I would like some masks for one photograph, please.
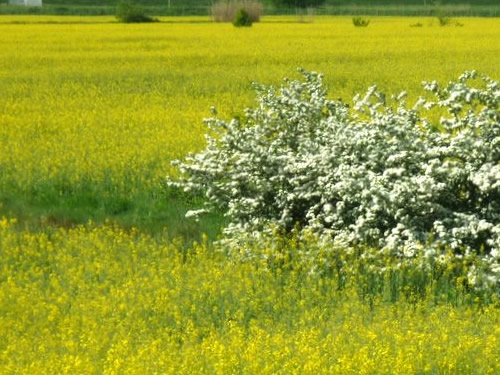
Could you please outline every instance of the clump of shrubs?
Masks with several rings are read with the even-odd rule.
[[[448,16],[442,15],[441,15],[437,17],[439,25],[442,27],[447,26],[455,26],[460,27],[464,26],[463,24],[459,22]]]
[[[233,22],[234,27],[248,27],[252,26],[252,21],[250,16],[246,10],[244,9],[240,9],[237,13]]]
[[[369,25],[370,21],[369,19],[366,19],[362,17],[354,17],[353,16],[352,21],[355,27],[366,27]]]
[[[452,20],[450,17],[441,15],[437,17],[439,25],[442,26],[447,26],[451,24]]]
[[[238,13],[243,10],[248,14],[248,18],[252,23],[260,21],[260,18],[263,12],[263,6],[261,2],[257,1],[244,1],[225,0],[218,2],[211,6],[211,10],[212,18],[215,22],[235,22]]]
[[[320,74],[302,71],[303,80],[289,81],[279,89],[257,85],[258,106],[247,109],[244,116],[227,121],[215,117],[205,120],[211,131],[207,138],[206,149],[175,163],[185,177],[169,181],[169,185],[205,195],[206,203],[202,209],[188,212],[188,216],[197,216],[208,211],[222,209],[230,222],[225,229],[226,243],[238,246],[238,239],[278,231],[282,233],[311,233],[334,242],[346,249],[361,246],[376,248],[399,257],[413,257],[417,254],[438,259],[448,252],[459,258],[473,254],[481,258],[488,267],[492,283],[500,279],[500,84],[486,76],[475,85],[476,72],[467,72],[443,88],[436,82],[424,82],[424,88],[436,97],[434,101],[421,98],[412,106],[407,105],[405,92],[389,98],[374,86],[369,88],[366,94],[355,96],[353,106],[329,99]],[[433,107],[446,114],[438,121],[434,121]]]
[[[141,6],[137,4],[130,1],[122,1],[117,5],[116,12],[116,17],[119,22],[126,23],[143,23],[158,22],[158,20],[147,15],[145,13]]]

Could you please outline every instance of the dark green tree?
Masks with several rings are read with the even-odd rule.
[[[137,3],[135,3],[130,0],[123,0],[117,4],[115,16],[119,22],[126,23],[139,23],[156,22],[157,20],[145,14],[143,8]]]
[[[234,27],[247,27],[252,26],[252,21],[250,16],[248,12],[244,9],[240,9],[237,13],[233,22]]]

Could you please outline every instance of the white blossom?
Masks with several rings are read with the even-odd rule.
[[[226,121],[211,117],[205,121],[210,129],[205,150],[176,163],[184,177],[168,184],[190,191],[204,192],[206,196],[205,210],[222,209],[230,222],[224,231],[228,239],[235,240],[250,233],[256,236],[272,227],[287,231],[299,228],[312,231],[347,246],[368,245],[409,257],[414,255],[418,246],[425,246],[428,256],[441,256],[441,249],[450,248],[458,255],[473,253],[480,254],[492,269],[500,269],[500,84],[486,77],[482,78],[484,84],[477,88],[470,83],[478,73],[467,72],[443,88],[435,81],[424,84],[424,88],[436,96],[435,102],[420,98],[413,107],[406,107],[406,93],[393,96],[394,103],[386,103],[386,96],[372,85],[365,95],[357,95],[351,107],[340,101],[329,100],[320,74],[301,71],[304,80],[287,82],[279,89],[257,85],[258,103],[256,107],[247,109],[243,118]],[[437,124],[425,116],[425,111],[438,106],[449,112]],[[202,211],[190,211],[189,215],[201,215]],[[472,272],[469,279],[476,280]]]

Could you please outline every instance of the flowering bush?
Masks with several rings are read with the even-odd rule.
[[[412,256],[424,242],[427,256],[435,255],[438,250],[449,249],[457,256],[477,254],[489,260],[494,272],[499,272],[500,246],[500,84],[484,76],[478,85],[469,84],[476,78],[476,72],[467,72],[443,89],[435,82],[424,82],[424,88],[435,96],[435,102],[421,98],[411,107],[407,106],[405,93],[388,98],[373,85],[364,96],[355,96],[353,107],[328,98],[321,74],[301,71],[304,79],[300,81],[288,81],[279,89],[257,85],[258,106],[247,109],[244,116],[227,121],[215,117],[205,120],[212,132],[207,137],[207,149],[189,156],[184,162],[175,161],[184,177],[168,183],[188,191],[204,192],[207,202],[203,209],[188,212],[188,216],[195,216],[215,208],[223,209],[230,222],[224,233],[230,238],[237,239],[241,234],[260,233],[272,227],[288,232],[295,228],[312,231],[346,246],[368,245],[392,251],[401,256]],[[432,121],[440,114],[445,114],[439,121]]]

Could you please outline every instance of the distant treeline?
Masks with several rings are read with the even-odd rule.
[[[500,5],[500,0],[325,0],[325,6],[360,6],[393,5],[421,5],[425,6],[440,5]],[[134,2],[147,6],[168,6],[170,4],[171,7],[207,7],[218,1],[216,0],[135,0]],[[43,0],[44,4],[64,5],[68,6],[77,5],[90,5],[95,6],[114,5],[120,0]],[[264,0],[261,2],[268,6],[274,6],[274,0]],[[8,2],[8,0],[0,0],[0,2]]]
[[[452,16],[479,16],[500,17],[500,0],[325,0],[325,4],[315,11],[316,14],[349,15],[357,15],[361,14],[374,15],[434,16],[437,12],[441,14],[446,13]],[[73,15],[103,15],[114,14],[116,5],[121,0],[43,0],[43,8],[15,6],[7,5],[8,0],[0,0],[0,14],[50,14]],[[149,14],[157,16],[168,15],[176,16],[185,15],[208,15],[210,11],[210,6],[219,0],[131,0],[142,5]],[[295,13],[295,8],[276,6],[274,0],[262,0],[265,10],[264,14],[290,14]]]

